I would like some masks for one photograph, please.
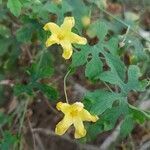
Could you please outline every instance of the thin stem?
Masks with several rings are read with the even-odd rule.
[[[22,131],[23,123],[25,118],[26,110],[27,112],[28,101],[30,100],[27,99],[25,104],[23,113],[22,117],[20,121],[19,134],[20,136],[21,133],[21,129]]]
[[[142,36],[137,32],[127,24],[121,20],[113,16],[112,14],[101,8],[98,8],[106,14],[110,16],[114,19],[126,26],[128,29],[130,27],[130,30],[133,30],[131,31],[138,35],[145,40],[149,42],[150,42],[150,40],[147,39]]]
[[[101,10],[106,14],[110,16],[114,19],[121,23],[127,27],[130,26],[121,20],[113,16],[112,14],[101,8],[99,9]]]
[[[21,134],[22,129],[25,117],[26,113],[29,100],[30,99],[27,99],[25,104],[23,114],[21,119],[20,122],[19,132],[18,133],[21,139],[20,142],[19,146],[19,150],[20,150],[24,149],[22,147],[22,138],[23,136]]]
[[[66,102],[69,103],[68,100],[68,98],[66,90],[66,80],[68,76],[71,71],[71,68],[66,74],[64,78],[64,91]]]
[[[109,89],[109,91],[113,93],[113,91],[106,82],[103,82],[105,86]]]
[[[35,136],[33,132],[32,126],[28,115],[27,118],[30,130],[32,135],[33,143],[33,149],[36,150],[36,147]]]
[[[125,41],[130,29],[130,27],[129,25],[124,36],[124,38],[122,42],[126,42]]]

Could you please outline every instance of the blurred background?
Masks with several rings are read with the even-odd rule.
[[[76,150],[80,149],[91,150],[96,150],[100,149],[105,150],[146,150],[150,149],[150,122],[147,121],[140,125],[135,123],[133,129],[125,138],[120,138],[120,125],[119,118],[113,130],[98,134],[95,138],[88,140],[81,140],[77,141],[73,139],[73,134],[72,129],[67,132],[67,135],[61,136],[56,136],[54,132],[56,123],[64,116],[56,110],[55,106],[58,99],[64,101],[65,99],[63,88],[63,79],[67,69],[70,66],[71,60],[65,61],[61,56],[62,50],[59,46],[55,45],[45,51],[45,41],[49,34],[43,30],[44,24],[50,21],[58,22],[56,24],[61,24],[65,16],[74,15],[76,22],[76,29],[74,29],[78,34],[86,36],[90,45],[94,45],[97,41],[95,34],[98,29],[91,25],[96,20],[102,20],[106,22],[112,30],[110,35],[119,36],[121,42],[123,35],[127,34],[125,41],[119,43],[121,50],[121,58],[127,66],[134,63],[140,67],[142,74],[141,79],[150,79],[150,0],[31,0],[0,0],[0,150],[20,149],[27,150],[60,150],[64,149],[69,150]],[[67,91],[70,101],[74,102],[83,98],[84,93],[88,90],[92,90],[106,86],[102,83],[95,84],[85,78],[84,73],[84,67],[79,67],[74,74],[69,77],[67,81]],[[150,88],[148,86],[145,92],[141,93],[134,92],[130,92],[128,96],[129,103],[138,106],[141,110],[150,111]],[[35,80],[41,83],[31,84]],[[129,34],[127,28],[130,27]],[[128,124],[125,129],[128,130]],[[41,54],[43,57],[41,61]]]

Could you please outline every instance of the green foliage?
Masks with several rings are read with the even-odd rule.
[[[0,128],[2,128],[2,126],[6,125],[5,124],[10,122],[10,117],[1,112],[0,113]]]
[[[128,106],[126,104],[122,103],[118,106],[116,106],[110,109],[107,109],[101,116],[100,114],[100,119],[94,124],[89,125],[88,128],[88,133],[87,137],[89,141],[95,139],[98,134],[104,132],[104,131],[108,131],[114,128],[116,124],[117,119],[124,116],[128,114],[129,110],[128,111]]]
[[[88,92],[85,94],[84,103],[87,109],[92,113],[98,115],[103,115],[98,122],[88,128],[89,133],[88,137],[90,141],[91,136],[96,137],[97,133],[101,133],[101,132],[110,130],[114,127],[117,120],[122,114],[124,118],[122,125],[120,133],[122,137],[127,136],[132,130],[136,121],[142,123],[146,120],[150,119],[148,114],[138,109],[129,108],[126,104],[128,93],[131,91],[144,91],[147,84],[147,80],[138,80],[141,76],[140,70],[137,65],[130,65],[127,67],[120,58],[119,39],[116,37],[110,37],[108,40],[107,36],[109,33],[108,31],[112,29],[108,28],[107,23],[97,21],[90,25],[88,31],[88,35],[92,37],[97,36],[99,40],[96,45],[92,46],[78,47],[81,49],[75,52],[73,56],[72,63],[72,67],[77,67],[82,65],[86,65],[85,74],[89,79],[102,81],[116,86],[120,89],[119,93],[110,92],[103,90],[97,90],[93,92]],[[135,43],[131,42],[135,46],[135,50],[134,54],[137,53],[141,55],[141,58],[144,58],[144,53],[140,54],[141,49],[137,48]],[[107,65],[107,70],[102,68]],[[117,108],[113,106],[118,105]],[[119,103],[125,103],[123,105]],[[122,108],[126,106],[126,109]],[[125,110],[125,112],[122,111]]]
[[[90,92],[86,93],[85,98],[85,106],[87,106],[87,107],[90,111],[91,112],[97,115],[99,115],[106,111],[108,109],[112,107],[113,103],[117,100],[124,100],[122,96],[119,94],[118,93],[114,93],[102,90],[97,90],[93,92]]]
[[[8,0],[7,6],[14,15],[18,17],[20,15],[21,11],[22,4],[21,3],[19,0]]]
[[[150,113],[148,112],[143,111],[131,105],[129,105],[129,109],[130,113],[135,121],[139,123],[144,123],[145,120],[150,120]]]
[[[127,116],[121,125],[120,130],[120,136],[122,137],[126,137],[132,130],[134,126],[134,122],[132,117],[131,116]]]
[[[54,69],[52,67],[52,61],[51,61],[49,52],[47,52],[43,51],[35,63],[32,63],[31,67],[28,68],[27,72],[30,76],[29,83],[25,85],[23,84],[16,84],[14,88],[15,95],[19,95],[23,93],[27,93],[29,95],[34,95],[34,92],[39,91],[39,90],[44,93],[47,97],[48,99],[52,100],[56,100],[58,97],[58,93],[55,89],[55,88],[49,85],[45,84],[39,81],[42,79],[47,78],[49,78],[53,73]]]
[[[9,150],[15,148],[15,146],[17,143],[17,137],[16,136],[11,134],[9,131],[5,131],[3,134],[3,139],[4,140],[0,141],[0,149],[3,150]]]

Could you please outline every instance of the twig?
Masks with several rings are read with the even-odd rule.
[[[20,122],[19,132],[18,132],[20,136],[21,133],[24,121],[27,109],[28,103],[29,100],[27,99],[25,104],[23,114],[21,119]]]
[[[31,51],[30,53],[29,49],[27,45],[22,45],[24,46],[21,46],[22,51],[27,53],[28,56],[30,60],[31,63],[33,59],[32,56]]]
[[[148,150],[150,147],[150,141],[149,141],[145,143],[138,149],[141,150]]]
[[[12,87],[13,85],[14,87],[14,85],[11,80],[1,80],[0,83],[0,85],[8,85]]]
[[[96,147],[91,145],[87,144],[86,145],[77,143],[76,140],[69,139],[71,138],[68,136],[60,136],[55,134],[52,130],[48,129],[39,128],[35,128],[34,127],[33,132],[37,133],[36,132],[44,134],[49,136],[49,135],[57,137],[61,139],[67,140],[69,142],[73,144],[75,144],[79,146],[79,149],[86,150],[98,150],[100,149]]]
[[[57,136],[59,136],[55,134],[55,132],[49,129],[37,128],[32,129],[33,132],[37,132],[42,133],[48,135]],[[66,140],[70,140],[69,136],[64,135],[66,136],[60,136],[61,138]]]
[[[130,134],[129,133],[129,138],[131,145],[132,148],[130,148],[134,150],[135,148],[135,146],[132,135]]]
[[[107,138],[105,140],[100,147],[100,150],[108,150],[111,144],[115,142],[118,137],[120,133],[120,128],[122,124],[123,121],[121,121],[117,126],[110,136]]]
[[[31,123],[29,117],[27,117],[28,122],[30,130],[32,135],[33,143],[33,149],[36,150],[35,137],[35,136],[32,129]]]
[[[36,133],[35,134],[35,138],[38,144],[39,148],[39,150],[45,150],[44,146],[39,135]],[[37,150],[37,149],[36,148],[36,150]]]

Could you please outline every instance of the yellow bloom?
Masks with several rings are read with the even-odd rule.
[[[46,43],[46,47],[48,47],[56,43],[56,44],[60,44],[62,46],[63,50],[64,50],[62,55],[65,59],[69,59],[71,56],[73,52],[72,43],[75,44],[73,43],[79,44],[83,44],[83,45],[87,43],[87,42],[86,38],[80,36],[72,32],[71,31],[73,27],[75,24],[75,22],[74,17],[65,17],[63,24],[59,27],[58,25],[52,22],[47,23],[44,27],[44,30],[49,31],[47,30],[51,31],[52,34],[51,35],[47,40]]]
[[[94,115],[96,116],[91,115],[85,108],[84,110],[84,105],[80,102],[76,102],[76,103],[69,105],[71,104],[66,103],[58,102],[56,107],[58,107],[56,108],[64,113],[64,118],[57,124],[55,129],[55,133],[59,135],[63,135],[68,129],[71,125],[74,125],[75,129],[75,135],[74,135],[76,139],[83,137],[86,135],[86,129],[84,128],[83,121],[90,121],[95,122],[99,119],[98,116]]]

